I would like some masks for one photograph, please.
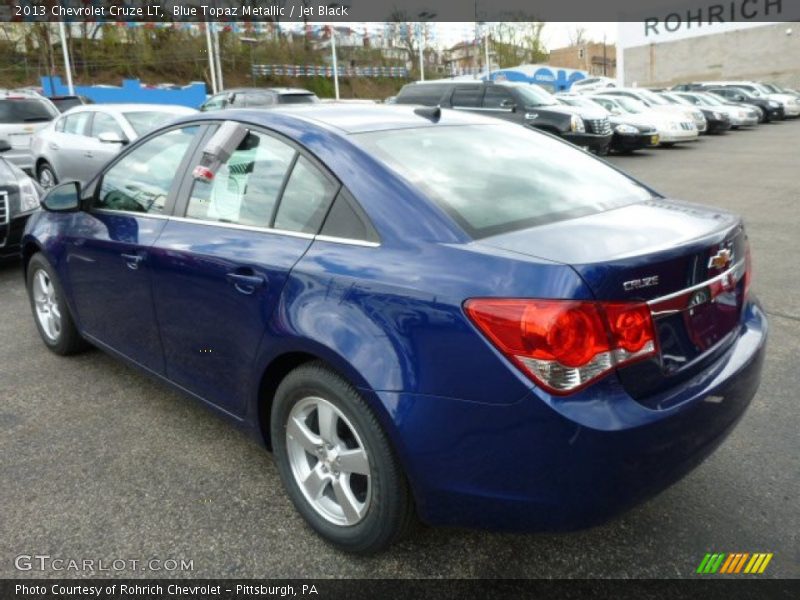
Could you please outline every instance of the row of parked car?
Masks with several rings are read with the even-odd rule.
[[[620,87],[615,85],[591,86],[576,86],[574,91],[554,95],[534,84],[506,81],[435,80],[408,84],[390,101],[394,103],[433,106],[481,113],[539,129],[558,136],[598,154],[610,152],[629,153],[640,149],[658,146],[667,147],[680,143],[696,141],[701,134],[717,133],[800,116],[800,92],[758,82],[706,82],[679,85],[670,90]]]
[[[742,81],[687,83],[668,90],[617,87],[612,80],[574,86],[573,92],[553,95],[537,85],[505,81],[437,80],[407,84],[390,103],[432,106],[480,113],[532,127],[560,137],[597,154],[624,153],[659,146],[665,147],[697,140],[700,134],[715,133],[800,116],[800,93],[771,84]],[[36,208],[39,192],[63,181],[87,181],[125,146],[152,129],[176,117],[194,113],[195,109],[171,105],[123,104],[95,104],[80,96],[49,98],[27,89],[11,91],[0,90],[0,226],[0,256],[16,252],[13,241],[18,238],[24,217]],[[313,104],[321,101],[310,91],[297,88],[235,88],[209,97],[199,110],[204,112],[236,108],[267,108],[289,104]]]

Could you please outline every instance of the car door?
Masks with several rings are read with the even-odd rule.
[[[77,213],[71,237],[67,242],[67,264],[71,294],[82,331],[93,340],[114,350],[154,372],[164,373],[163,353],[154,312],[151,286],[152,272],[150,249],[165,225],[174,203],[177,182],[187,156],[200,127],[196,125],[178,127],[145,140],[128,151],[106,169],[93,185],[94,191],[83,212]]]
[[[82,180],[83,165],[86,159],[84,155],[87,150],[88,138],[88,129],[92,114],[89,110],[67,114],[64,118],[63,130],[55,132],[51,139],[47,143],[46,154],[51,157],[51,162],[59,181]]]
[[[125,133],[121,124],[114,115],[99,111],[95,111],[90,126],[84,154],[85,160],[84,174],[81,180],[88,181],[97,173],[113,158],[119,153],[129,139]],[[100,139],[101,134],[109,134],[115,136],[120,142],[104,141]]]
[[[252,384],[254,360],[277,307],[290,271],[310,246],[339,187],[335,179],[294,145],[263,130],[253,130],[210,181],[189,178],[182,187],[181,202],[176,211],[184,217],[170,219],[160,236],[154,251],[154,298],[165,353],[167,376],[174,382],[232,414],[242,415]]]

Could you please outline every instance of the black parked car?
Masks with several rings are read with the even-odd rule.
[[[703,91],[713,93],[725,99],[726,100],[759,107],[763,111],[762,123],[781,120],[785,119],[785,112],[783,107],[779,102],[755,96],[743,89],[735,87],[704,86],[700,88]]]
[[[396,97],[396,104],[415,104],[470,111],[536,128],[559,136],[576,145],[600,154],[606,154],[613,135],[610,123],[604,111],[563,105],[552,95],[536,85],[512,82],[495,82],[439,80],[406,84]]]
[[[657,129],[651,125],[638,123],[622,115],[615,115],[587,96],[557,96],[560,101],[566,105],[581,108],[600,108],[606,112],[614,134],[608,150],[623,154],[629,154],[637,150],[658,146],[660,140]]]
[[[18,258],[20,254],[20,241],[28,216],[38,208],[42,191],[38,184],[17,166],[1,157],[2,153],[11,149],[11,145],[5,140],[0,140],[0,260],[11,258]]]
[[[319,102],[319,98],[311,91],[300,88],[272,87],[274,88],[240,88],[230,89],[210,97],[199,107],[199,111],[207,111],[237,108],[267,108],[271,106],[287,104],[303,104]]]
[[[68,95],[64,96],[51,96],[49,99],[61,113],[77,106],[85,105],[94,103],[94,101],[87,97],[79,95]]]

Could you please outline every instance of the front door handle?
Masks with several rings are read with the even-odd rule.
[[[234,285],[235,289],[241,293],[247,295],[253,294],[255,290],[265,284],[266,280],[263,276],[255,274],[251,269],[246,272],[231,272],[226,275],[227,280]]]
[[[92,158],[93,157],[93,153],[90,151],[86,151],[84,154],[84,156],[88,158]]]
[[[138,269],[140,264],[143,262],[144,258],[142,255],[136,254],[130,254],[122,253],[121,256],[125,262],[127,267],[133,270]]]

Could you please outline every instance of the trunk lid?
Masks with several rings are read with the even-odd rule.
[[[622,368],[618,372],[623,384],[631,395],[645,403],[650,396],[690,377],[723,351],[734,340],[743,308],[746,240],[741,219],[733,214],[703,206],[663,199],[653,199],[646,202],[484,239],[480,243],[570,265],[586,282],[597,300],[612,301],[626,300],[648,302],[655,322],[659,351],[656,357]]]

